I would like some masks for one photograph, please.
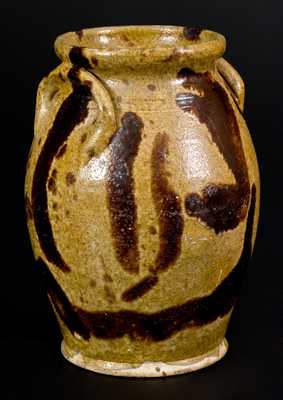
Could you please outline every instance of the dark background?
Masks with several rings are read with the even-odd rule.
[[[278,0],[236,1],[134,1],[111,2],[103,0],[58,1],[47,0],[30,2],[1,2],[0,10],[1,26],[1,138],[5,140],[2,149],[1,199],[3,204],[1,223],[3,227],[1,258],[1,361],[2,367],[0,392],[3,399],[57,399],[118,399],[226,399],[280,399],[279,363],[279,273],[283,266],[281,254],[283,245],[281,232],[282,176],[282,76],[283,2]],[[238,69],[245,81],[246,87],[245,115],[258,155],[262,184],[262,201],[260,222],[253,260],[247,273],[239,302],[233,314],[227,335],[230,348],[224,359],[209,368],[192,374],[164,379],[133,380],[103,376],[79,369],[63,359],[60,353],[60,335],[40,277],[36,270],[26,229],[23,202],[23,189],[26,159],[33,135],[33,122],[36,92],[39,81],[59,63],[53,50],[53,43],[57,34],[88,27],[129,24],[158,24],[198,26],[223,33],[227,40],[226,58]]]

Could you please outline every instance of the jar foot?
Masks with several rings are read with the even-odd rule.
[[[147,378],[171,376],[195,371],[204,368],[217,362],[226,354],[228,347],[228,341],[224,338],[222,342],[215,348],[209,352],[200,356],[187,359],[170,362],[165,362],[157,361],[153,362],[147,361],[148,362],[134,364],[128,363],[111,362],[103,360],[97,360],[84,356],[80,352],[76,352],[68,347],[62,340],[61,351],[64,357],[70,362],[78,366],[92,371],[97,373],[116,376],[125,377]]]

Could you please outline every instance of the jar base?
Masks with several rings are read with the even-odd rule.
[[[97,360],[84,356],[80,352],[76,352],[69,348],[64,341],[62,341],[61,348],[62,355],[70,362],[80,367],[97,373],[115,376],[125,377],[146,378],[163,377],[189,373],[209,366],[215,363],[224,357],[228,349],[228,343],[225,337],[218,346],[209,352],[200,356],[187,359],[170,362],[164,362],[158,361],[152,362],[148,361],[143,363],[137,364],[111,362],[103,360]]]

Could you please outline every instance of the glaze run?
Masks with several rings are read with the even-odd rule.
[[[205,124],[211,135],[212,140],[217,146],[219,150],[235,177],[236,183],[227,185],[210,183],[202,190],[201,196],[197,193],[192,193],[187,195],[185,201],[185,207],[188,215],[200,218],[204,222],[217,233],[233,229],[245,218],[250,194],[248,173],[238,125],[235,113],[229,101],[228,95],[219,83],[211,79],[208,73],[202,74],[196,74],[187,68],[183,68],[178,74],[178,79],[180,79],[184,88],[189,89],[189,91],[177,94],[176,103],[183,111],[192,113],[196,115],[200,122]],[[190,92],[191,88],[201,94],[197,94]]]
[[[212,322],[218,318],[223,316],[230,312],[238,296],[242,280],[252,252],[253,227],[256,199],[256,188],[253,183],[251,194],[251,198],[243,244],[242,252],[237,264],[230,273],[211,294],[200,298],[191,299],[184,304],[168,308],[159,312],[149,314],[126,310],[115,312],[102,311],[100,312],[89,312],[71,304],[69,300],[42,259],[38,261],[44,272],[46,278],[49,296],[58,314],[67,326],[71,332],[76,333],[87,340],[93,335],[98,338],[107,339],[113,339],[120,338],[127,334],[134,339],[153,341],[159,341],[164,340],[181,330],[188,328],[201,326]]]
[[[91,69],[92,67],[88,60],[83,54],[82,48],[80,47],[75,46],[70,50],[69,54],[69,58],[72,64],[78,67],[82,67],[86,69]]]
[[[83,30],[79,30],[75,31],[75,32],[79,39],[80,41],[83,37],[83,33],[84,34]]]
[[[67,143],[63,144],[61,147],[61,149],[60,147],[57,153],[56,156],[57,160],[58,159],[62,158],[65,153],[67,149]]]
[[[57,174],[57,170],[55,169],[53,169],[52,173],[51,171],[51,176],[49,177],[47,185],[48,191],[52,193],[55,196],[57,193],[57,186],[56,182]]]
[[[125,291],[122,295],[122,300],[129,302],[133,301],[142,296],[152,289],[157,283],[158,281],[158,277],[154,275],[149,275],[136,284]]]
[[[169,139],[166,133],[160,134],[160,133],[155,136],[151,159],[151,169],[152,173],[151,188],[154,203],[159,222],[159,251],[152,271],[157,273],[165,270],[176,260],[180,253],[181,242],[181,238],[184,226],[181,207],[181,203],[178,196],[169,184],[167,174],[166,167],[167,159],[169,155]]]
[[[202,31],[202,29],[201,28],[193,27],[184,27],[183,32],[185,38],[189,40],[195,40],[199,39],[200,34]]]
[[[55,183],[54,175],[50,177],[52,181],[48,181],[51,164],[59,150],[75,127],[82,122],[87,117],[88,111],[88,104],[92,97],[90,87],[80,83],[77,77],[76,70],[72,69],[69,74],[73,87],[73,91],[63,102],[55,117],[54,123],[48,133],[46,140],[40,153],[38,159],[35,169],[32,186],[32,205],[35,227],[40,245],[48,261],[52,263],[65,272],[71,271],[69,266],[65,263],[56,246],[53,235],[48,213],[48,199],[46,187],[48,182],[48,186],[50,186],[50,182]],[[51,183],[51,189],[55,187]]]
[[[122,125],[113,136],[110,142],[110,162],[107,181],[107,198],[109,211],[111,219],[112,235],[117,259],[125,270],[130,273],[137,273],[139,270],[139,263],[138,240],[136,229],[137,212],[134,193],[134,181],[132,176],[134,161],[137,155],[140,142],[142,137],[141,133],[144,125],[140,117],[132,112],[128,112],[123,115],[121,122]]]

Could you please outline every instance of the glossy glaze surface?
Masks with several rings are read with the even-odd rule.
[[[182,27],[132,26],[92,29],[61,35],[54,46],[63,63],[41,81],[38,91],[35,124],[35,135],[28,163],[25,195],[29,230],[36,258],[46,277],[48,292],[68,347],[88,358],[129,363],[139,363],[147,361],[172,361],[200,356],[216,348],[223,340],[229,319],[253,248],[259,212],[259,177],[255,152],[242,113],[244,101],[244,85],[238,73],[221,57],[225,49],[225,38],[214,32]]]

